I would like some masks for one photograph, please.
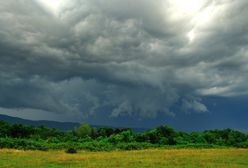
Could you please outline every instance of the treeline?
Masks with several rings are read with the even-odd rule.
[[[63,131],[47,128],[43,126],[36,127],[19,124],[9,124],[0,120],[0,148],[32,149],[37,150],[60,149],[66,149],[70,148],[92,150],[98,151],[103,150],[110,150],[119,149],[126,150],[152,148],[171,148],[193,147],[197,148],[218,147],[235,147],[248,148],[248,135],[244,133],[230,129],[216,130],[208,130],[201,133],[195,132],[188,133],[177,131],[170,127],[166,126],[160,126],[154,129],[148,130],[142,133],[133,134],[131,129],[127,128],[122,129],[104,128],[95,129],[90,127],[88,124],[81,124],[79,127],[69,131]]]

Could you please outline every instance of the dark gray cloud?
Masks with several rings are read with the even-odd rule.
[[[12,109],[32,109],[55,113],[63,113],[86,117],[97,115],[104,109],[110,109],[111,113],[109,117],[127,116],[148,117],[154,117],[159,113],[174,115],[173,106],[180,106],[183,111],[207,112],[209,108],[201,102],[201,98],[211,95],[218,96],[236,96],[248,94],[247,82],[248,60],[248,20],[247,1],[243,0],[231,1],[233,0],[221,1],[206,0],[189,2],[191,6],[174,4],[178,1],[126,0],[112,0],[106,1],[100,0],[64,0],[57,12],[47,9],[35,0],[28,3],[24,0],[10,0],[0,2],[0,107]]]

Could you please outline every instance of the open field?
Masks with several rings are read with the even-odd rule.
[[[242,168],[248,168],[248,149],[172,149],[168,150],[158,149],[154,149],[135,151],[123,151],[101,152],[91,152],[81,151],[76,154],[67,154],[63,151],[50,151],[46,152],[38,151],[22,151],[18,150],[2,149],[0,152],[0,168],[56,168],[60,167],[77,168],[81,167],[98,168],[111,168],[115,167],[122,168],[149,168],[154,167],[158,168],[173,167],[205,167]]]

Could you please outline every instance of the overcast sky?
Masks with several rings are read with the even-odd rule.
[[[45,119],[67,121],[86,121],[96,124],[109,124],[131,126],[152,126],[162,124],[170,124],[180,129],[187,126],[191,129],[217,127],[230,127],[247,130],[248,126],[240,124],[248,119],[247,103],[248,91],[248,0],[118,0],[8,0],[0,2],[0,113],[32,119]]]

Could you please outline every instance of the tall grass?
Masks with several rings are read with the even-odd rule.
[[[186,167],[191,167],[195,168],[204,167],[231,168],[244,168],[248,167],[248,149],[155,149],[124,151],[98,152],[79,151],[77,154],[68,154],[63,151],[26,151],[18,150],[4,149],[0,151],[0,168],[59,168],[63,167],[74,168],[85,168],[83,167],[95,168],[149,168]]]

